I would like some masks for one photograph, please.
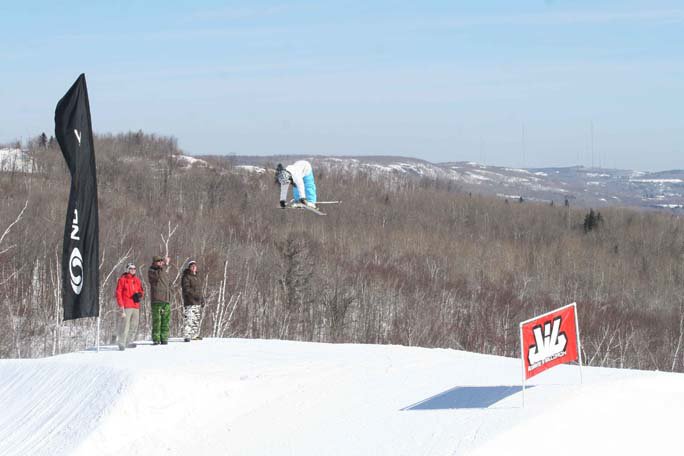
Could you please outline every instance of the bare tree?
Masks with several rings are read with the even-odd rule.
[[[4,231],[2,235],[0,235],[0,249],[2,246],[2,244],[5,238],[10,232],[13,226],[17,224],[22,218],[28,206],[29,199],[27,199],[22,209],[13,222],[10,223]],[[16,246],[12,245],[0,251],[0,255],[5,253]]]

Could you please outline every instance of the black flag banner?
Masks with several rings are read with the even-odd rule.
[[[85,75],[81,74],[62,99],[58,102],[55,113],[55,134],[71,175],[71,186],[64,232],[62,266],[62,283],[64,320],[99,316],[99,272],[98,268],[99,248],[99,234],[96,171],[90,111]]]

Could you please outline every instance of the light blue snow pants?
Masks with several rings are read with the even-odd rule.
[[[307,201],[315,204],[317,200],[316,189],[313,173],[311,173],[303,177],[304,184],[306,197]],[[295,201],[298,201],[301,197],[298,190],[296,186],[293,186],[293,194]]]

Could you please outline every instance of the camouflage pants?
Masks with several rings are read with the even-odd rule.
[[[164,302],[153,302],[151,306],[152,308],[152,338],[153,342],[167,342],[169,337],[170,311],[170,303]]]
[[[199,305],[184,306],[184,321],[183,334],[185,338],[193,339],[199,336],[201,319],[201,313],[202,307]]]

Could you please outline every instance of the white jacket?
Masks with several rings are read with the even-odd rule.
[[[312,166],[307,160],[299,160],[290,165],[286,166],[285,168],[291,175],[294,183],[301,197],[305,197],[306,194],[303,177],[312,173]],[[280,201],[286,201],[289,187],[289,183],[285,184],[281,184]]]

